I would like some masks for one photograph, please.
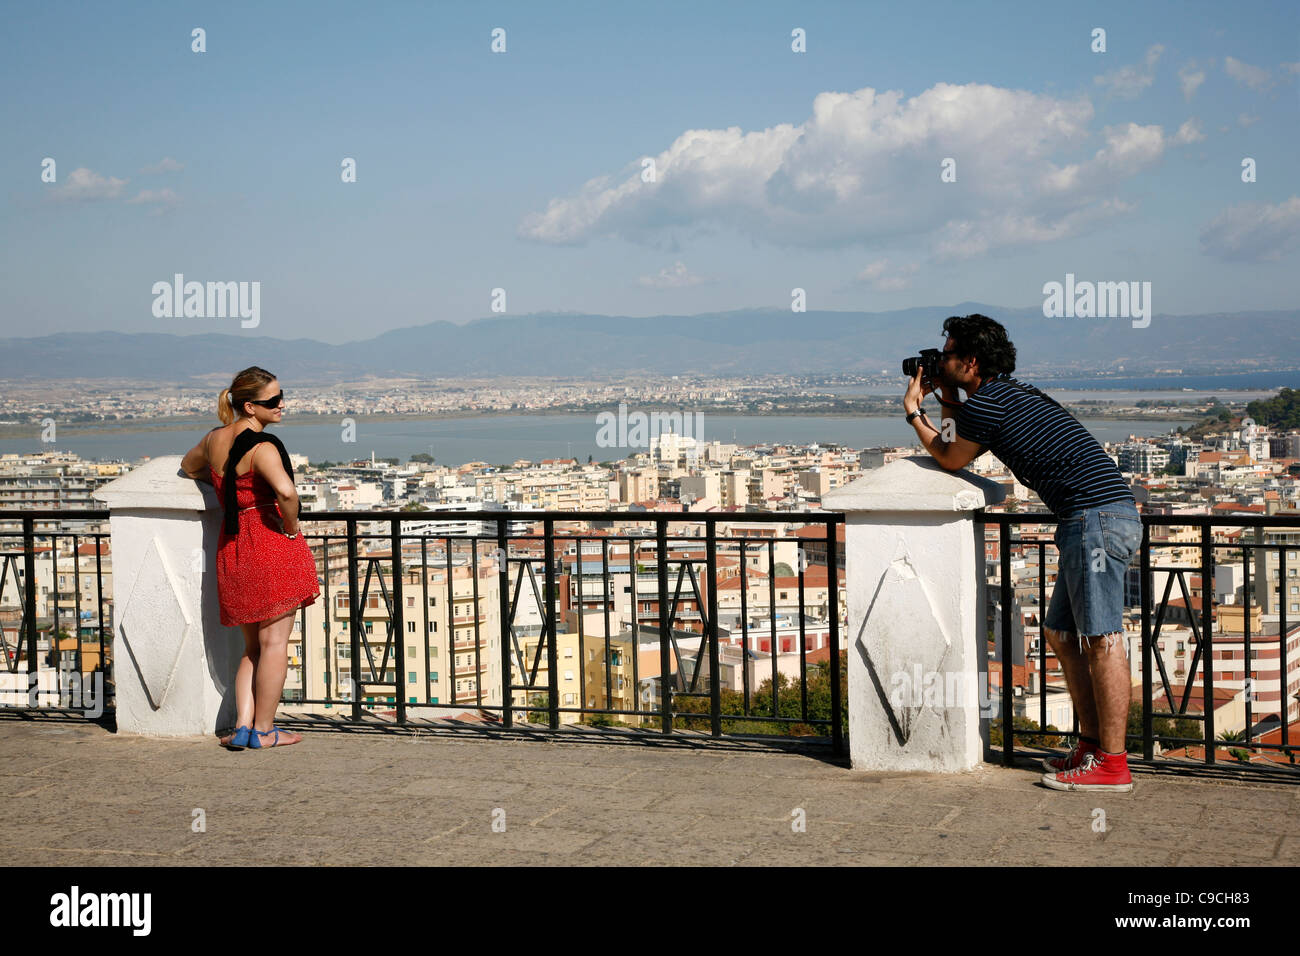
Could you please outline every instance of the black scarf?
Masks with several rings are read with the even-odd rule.
[[[233,535],[239,532],[236,487],[236,465],[253,445],[266,441],[272,442],[278,449],[283,466],[292,482],[293,470],[286,449],[277,436],[249,428],[244,430],[235,438],[228,455],[223,484],[225,519],[224,527],[227,533]]]

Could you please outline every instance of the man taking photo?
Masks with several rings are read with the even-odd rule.
[[[1058,575],[1041,628],[1063,670],[1079,723],[1080,737],[1066,756],[1044,759],[1043,784],[1057,790],[1132,791],[1125,736],[1131,693],[1130,671],[1123,639],[1124,575],[1142,540],[1142,527],[1134,497],[1112,460],[1081,424],[1046,394],[1011,377],[1017,354],[1002,325],[985,315],[951,316],[942,324],[946,339],[935,383],[919,367],[902,400],[905,412],[925,448],[944,469],[957,471],[988,450],[1008,467],[1020,483],[1035,491],[1057,519]],[[937,429],[920,408],[924,396],[937,389],[943,422]],[[966,393],[966,401],[958,402],[958,388]]]

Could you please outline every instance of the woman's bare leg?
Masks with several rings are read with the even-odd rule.
[[[238,666],[234,684],[237,710],[236,727],[251,726],[254,718],[254,692],[253,688],[254,676],[260,653],[259,624],[254,622],[241,625],[245,647]],[[223,744],[229,743],[234,733],[221,738]]]
[[[287,675],[287,645],[296,612],[291,611],[275,619],[261,622],[258,633],[260,648],[260,656],[254,677],[255,699],[255,710],[253,728],[264,733],[269,733],[273,725]],[[281,744],[295,743],[301,740],[300,735],[282,732],[279,739]],[[274,736],[264,742],[272,743]]]

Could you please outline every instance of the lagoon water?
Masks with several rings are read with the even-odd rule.
[[[356,421],[354,443],[344,442],[341,424],[294,424],[291,415],[275,430],[290,452],[308,455],[310,461],[392,457],[405,461],[411,454],[431,453],[438,463],[455,465],[470,461],[507,464],[521,458],[533,461],[573,456],[580,461],[617,461],[640,449],[600,447],[597,443],[599,425],[595,415],[520,415],[383,421]],[[704,441],[717,440],[745,445],[835,443],[858,449],[882,445],[910,445],[916,443],[915,432],[900,416],[712,416],[705,412],[701,421]],[[137,461],[142,458],[184,453],[218,422],[196,423],[192,429],[139,430],[132,425],[97,428],[81,432],[59,431],[55,442],[45,446],[36,438],[0,440],[0,453],[28,453],[51,449],[70,451],[88,459]],[[1123,441],[1130,435],[1160,435],[1192,421],[1129,421],[1083,420],[1085,427],[1101,441]]]

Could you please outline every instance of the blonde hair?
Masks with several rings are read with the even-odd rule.
[[[236,409],[242,409],[245,402],[257,400],[258,393],[269,383],[276,380],[276,376],[266,370],[253,365],[237,373],[230,387],[222,389],[218,401],[217,413],[221,422],[227,426],[243,414],[236,415]]]

